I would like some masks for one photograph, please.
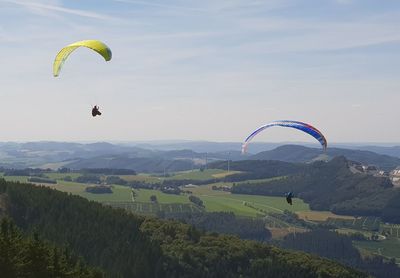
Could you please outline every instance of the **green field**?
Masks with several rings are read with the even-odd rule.
[[[400,225],[392,224],[382,224],[381,227],[383,234],[400,239]]]
[[[52,172],[50,173],[46,173],[45,175],[51,179],[60,180],[61,180],[68,176],[74,179],[82,175],[81,173],[62,173]]]
[[[231,186],[233,183],[216,183],[216,184],[200,186],[193,188],[186,188],[195,195],[199,197],[204,203],[206,211],[213,212],[221,211],[232,212],[238,215],[245,216],[255,217],[264,215],[269,212],[283,212],[284,210],[297,211],[309,211],[309,206],[299,199],[294,199],[294,206],[289,206],[283,197],[275,197],[237,194],[221,191],[215,191],[211,189],[211,185],[224,186]],[[117,185],[113,185],[112,194],[94,194],[85,191],[87,184],[72,182],[68,182],[61,180],[67,176],[75,178],[81,174],[77,173],[46,173],[49,178],[57,180],[57,184],[46,184],[46,186],[65,192],[67,192],[81,196],[90,200],[101,202],[118,202],[125,203],[132,202],[131,188]],[[155,195],[159,204],[191,204],[187,195],[166,194],[157,190],[139,189],[135,189],[136,196],[135,201],[141,203],[150,202],[150,196]],[[214,175],[224,175],[228,173],[227,171],[210,169],[210,170],[180,173],[170,178],[193,179],[208,179]],[[147,175],[129,175],[120,177],[132,181],[134,180],[154,183],[162,180],[159,178]],[[27,182],[27,177],[10,176],[5,178],[11,181]],[[252,207],[246,206],[245,203],[249,203]],[[142,211],[138,209],[134,211]]]
[[[327,223],[333,225],[340,228],[347,228],[359,230],[378,231],[380,227],[380,219],[377,217],[360,217],[352,219],[348,219],[328,218],[326,222]]]
[[[186,171],[177,173],[165,179],[172,180],[186,180],[184,179],[193,180],[206,180],[218,178],[222,178],[229,175],[235,174],[241,172],[235,171],[231,171],[229,172],[224,170],[216,169],[209,169],[202,171],[198,170],[190,171]]]
[[[109,205],[115,208],[121,208],[133,212],[143,214],[155,214],[161,211],[168,213],[182,213],[186,212],[190,213],[203,211],[203,209],[193,204],[185,203],[187,204],[181,203],[175,203],[163,204],[159,203],[141,202],[107,202],[103,204]]]
[[[162,182],[162,178],[143,174],[139,174],[137,175],[117,175],[121,178],[129,182],[138,181],[138,182],[153,183],[160,183]]]
[[[113,185],[112,190],[113,193],[109,194],[95,194],[84,191],[78,194],[79,195],[88,199],[91,200],[99,202],[131,202],[131,189],[128,187],[116,185]]]
[[[295,198],[293,201],[293,206],[288,205],[284,197],[276,197],[252,195],[232,194],[228,192],[212,190],[212,185],[216,185],[218,186],[225,185],[229,186],[230,184],[217,183],[219,184],[206,185],[188,189],[195,195],[202,199],[205,205],[207,211],[226,211],[233,212],[238,215],[255,217],[265,213],[260,212],[259,208],[267,213],[270,212],[282,212],[285,210],[294,211],[305,211],[309,210],[309,206],[300,199]],[[259,209],[252,208],[245,205],[246,202]]]
[[[30,177],[22,176],[4,176],[2,175],[1,177],[8,181],[23,182],[25,183],[29,181],[26,180]]]
[[[380,255],[384,256],[388,258],[395,258],[397,263],[400,263],[400,239],[396,238],[388,238],[388,239],[381,241],[353,241],[354,245],[358,248],[364,250],[365,250],[371,253]]]
[[[148,215],[155,215],[161,212],[166,213],[200,212],[204,211],[213,212],[232,212],[239,216],[252,217],[263,217],[267,226],[279,236],[289,233],[295,226],[282,220],[277,216],[269,213],[282,213],[286,210],[297,212],[300,218],[310,221],[325,222],[336,226],[338,232],[349,234],[360,232],[369,237],[373,234],[378,232],[387,236],[387,240],[377,241],[354,241],[353,244],[363,252],[381,255],[390,258],[394,258],[400,264],[400,225],[384,224],[376,217],[355,217],[335,215],[329,212],[310,211],[309,206],[300,199],[293,199],[293,206],[288,205],[284,197],[275,197],[254,195],[234,194],[220,190],[212,190],[212,186],[223,187],[231,187],[233,183],[220,182],[212,184],[183,188],[202,200],[205,208],[200,207],[190,202],[187,194],[176,195],[164,193],[158,190],[142,189],[132,189],[128,186],[112,185],[112,193],[106,194],[95,194],[84,191],[90,184],[63,181],[67,175],[74,179],[82,174],[78,173],[46,173],[45,175],[51,179],[57,180],[57,184],[44,184],[45,186],[73,194],[117,208],[121,208],[136,213]],[[210,169],[203,171],[188,171],[179,173],[165,179],[177,179],[206,180],[218,177],[222,177],[234,173],[221,170]],[[137,175],[120,175],[120,177],[128,181],[139,181],[149,183],[161,183],[165,178],[156,177],[150,175],[141,174]],[[28,177],[22,176],[5,176],[4,178],[9,181],[27,182]],[[157,202],[150,202],[151,195],[157,196]],[[250,183],[262,182],[260,180],[251,180]],[[131,193],[135,193],[134,200]]]
[[[188,203],[190,202],[187,195],[166,194],[158,190],[139,189],[135,189],[136,196],[135,201],[140,202],[150,202],[150,196],[154,194],[157,198],[158,203],[164,203],[162,204],[173,203]]]

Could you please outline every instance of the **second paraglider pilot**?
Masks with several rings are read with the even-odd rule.
[[[98,115],[101,115],[101,111],[100,113],[99,108],[96,104],[92,109],[92,116],[94,117]]]
[[[289,192],[285,194],[287,203],[291,205],[292,205],[293,192]]]

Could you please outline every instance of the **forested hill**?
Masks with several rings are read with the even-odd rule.
[[[233,236],[212,235],[201,232],[189,225],[176,222],[136,216],[121,210],[116,210],[82,198],[43,187],[36,187],[32,185],[7,182],[1,179],[0,188],[2,213],[11,216],[16,224],[27,233],[38,232],[46,239],[58,245],[67,246],[75,253],[82,256],[91,265],[103,269],[108,277],[304,277],[367,277],[367,275],[329,260],[299,252],[291,252],[257,242],[241,240]]]
[[[118,168],[133,169],[138,172],[150,172],[154,173],[168,171],[183,171],[188,170],[193,168],[193,162],[188,159],[182,159],[178,160],[161,158],[155,157],[157,158],[130,157],[125,155],[121,155],[113,156],[108,155],[106,156],[101,156],[93,158],[79,159],[73,162],[63,165],[68,168],[74,169],[107,168]]]
[[[0,222],[0,273],[2,278],[37,277],[52,277],[65,278],[69,277],[80,278],[100,278],[104,275],[101,271],[86,266],[82,260],[73,255],[66,249],[60,249],[40,239],[39,235],[35,233],[30,237],[23,234],[15,225],[12,221],[7,218],[3,218]]]
[[[308,253],[318,254],[318,255],[329,258],[342,263],[348,264],[358,269],[362,269],[375,277],[383,278],[394,277],[400,277],[400,268],[396,265],[395,260],[386,260],[380,256],[362,256],[357,248],[353,246],[351,237],[345,235],[324,229],[316,229],[304,233],[290,234],[286,236],[283,240],[279,242],[280,246],[291,249],[304,251]]]
[[[339,156],[343,156],[350,160],[359,162],[363,164],[374,165],[384,170],[390,170],[394,169],[398,166],[400,166],[400,158],[364,150],[357,150],[337,148],[329,148],[325,151],[319,148],[312,148],[296,145],[284,145],[269,151],[261,152],[248,158],[251,160],[276,160],[290,162],[309,162],[315,160],[322,159],[324,160],[333,158]]]
[[[309,203],[312,209],[321,210],[330,210],[336,213],[342,214],[359,215],[369,215],[380,216],[387,221],[392,222],[398,222],[400,213],[400,206],[398,205],[399,195],[399,189],[394,188],[390,180],[384,177],[377,177],[365,174],[355,174],[350,171],[349,166],[349,161],[343,157],[338,157],[328,162],[319,161],[307,165],[303,170],[296,173],[285,176],[279,179],[274,179],[252,183],[244,182],[235,184],[232,188],[232,193],[244,194],[267,195],[283,196],[284,192],[294,191],[295,195]]]
[[[307,167],[307,165],[303,163],[292,163],[280,161],[266,160],[245,160],[243,161],[236,161],[230,162],[230,169],[235,171],[239,171],[242,173],[239,173],[227,176],[223,179],[226,181],[241,181],[257,179],[261,179],[277,177],[296,174],[303,172]],[[222,169],[227,169],[228,165],[228,161],[219,161],[213,163],[209,165],[209,168]]]

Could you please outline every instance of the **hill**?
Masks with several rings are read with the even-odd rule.
[[[370,151],[354,150],[346,148],[329,148],[325,154],[318,148],[310,148],[297,145],[287,145],[276,148],[280,144],[260,143],[252,143],[252,151],[268,150],[254,155],[242,155],[240,151],[240,143],[189,142],[184,142],[164,144],[113,144],[104,142],[90,143],[48,142],[11,143],[0,143],[0,167],[9,168],[47,168],[56,169],[60,167],[83,168],[106,168],[115,165],[128,165],[131,169],[148,172],[161,172],[170,164],[176,164],[171,167],[171,171],[185,170],[200,167],[205,164],[217,161],[238,161],[246,159],[267,160],[278,160],[290,162],[307,162],[320,159],[327,159],[339,155],[343,155],[352,160],[358,161],[365,164],[376,165],[385,170],[395,168],[400,163],[400,158],[377,154]],[[388,148],[371,146],[370,149],[389,152],[393,150],[396,155],[396,147]],[[181,161],[189,162],[182,165]]]
[[[226,181],[233,181],[231,182],[259,179],[278,177],[295,174],[303,171],[308,166],[303,163],[293,163],[275,160],[245,160],[243,161],[238,161],[230,162],[230,169],[234,171],[238,171],[242,173],[239,173],[227,176],[223,179]],[[220,161],[209,164],[209,168],[222,169],[227,169],[228,161]]]
[[[343,148],[345,148],[357,150],[364,150],[374,152],[380,154],[388,155],[391,156],[395,157],[400,158],[400,147],[399,145],[393,146],[380,146],[370,145],[360,146],[356,146],[352,145],[354,146],[343,146]]]
[[[55,169],[67,166],[79,168],[107,168],[109,162],[113,165],[126,163],[130,167],[137,167],[147,172],[156,172],[165,170],[153,170],[152,167],[157,168],[157,164],[162,164],[160,168],[176,163],[179,166],[181,160],[186,160],[191,162],[190,166],[186,166],[172,167],[173,171],[191,169],[193,166],[198,168],[202,165],[206,163],[206,157],[209,162],[229,158],[235,160],[243,158],[240,152],[240,147],[236,150],[225,152],[198,152],[179,146],[173,150],[166,150],[148,149],[127,145],[112,144],[103,142],[85,144],[79,143],[57,142],[45,142],[11,143],[0,143],[0,167],[9,168],[26,168],[30,167]]]
[[[246,194],[283,196],[285,192],[294,191],[297,196],[309,203],[311,208],[317,210],[330,210],[338,214],[357,215],[370,215],[382,217],[388,221],[398,221],[398,217],[389,218],[389,214],[393,216],[400,213],[397,203],[399,190],[393,187],[391,181],[387,178],[358,173],[353,173],[350,169],[350,163],[345,157],[337,157],[328,162],[319,161],[308,165],[301,171],[286,176],[282,178],[250,183],[246,182],[238,183],[232,187],[231,193]]]
[[[103,156],[91,158],[84,159],[80,159],[70,163],[65,164],[64,167],[75,169],[84,169],[103,168],[116,169],[121,168],[126,169],[130,169],[134,170],[138,172],[147,172],[160,173],[165,171],[169,172],[182,171],[189,170],[193,168],[193,163],[191,160],[183,159],[177,159],[173,160],[161,158],[149,158],[139,157],[137,158],[124,155],[120,155],[116,156]]]
[[[0,222],[0,267],[1,277],[5,278],[24,277],[61,277],[92,278],[100,278],[104,276],[99,270],[88,267],[80,258],[73,256],[69,250],[64,248],[58,248],[40,239],[38,233],[34,233],[32,237],[24,235],[15,225],[11,220],[4,218]]]
[[[331,159],[338,156],[343,156],[350,160],[356,161],[364,164],[377,166],[384,170],[390,170],[394,169],[400,165],[400,158],[387,155],[379,154],[370,151],[362,150],[356,150],[337,148],[329,148],[324,152],[323,150],[316,148],[312,148],[296,145],[284,145],[269,151],[265,151],[249,157],[250,160],[277,160],[289,162],[310,162],[316,160],[324,160]]]
[[[269,245],[250,241],[241,240],[236,237],[201,232],[189,225],[177,222],[141,217],[108,207],[104,207],[98,203],[88,201],[80,197],[74,196],[47,188],[24,184],[8,182],[0,179],[0,193],[7,202],[7,210],[18,226],[28,233],[34,230],[39,232],[48,240],[60,245],[67,245],[77,254],[81,255],[90,265],[101,267],[106,273],[106,277],[301,277],[367,277],[368,275],[325,259],[299,252],[286,251]]]

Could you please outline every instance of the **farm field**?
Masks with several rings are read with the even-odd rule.
[[[266,212],[282,212],[285,210],[294,211],[304,211],[309,210],[309,206],[301,200],[296,198],[293,201],[294,205],[292,206],[288,205],[283,197],[276,197],[252,195],[234,194],[227,192],[216,190],[212,190],[212,185],[221,186],[225,185],[229,187],[230,183],[216,183],[218,184],[213,184],[201,186],[194,188],[190,188],[194,195],[198,196],[205,204],[206,211],[226,211],[233,212],[238,215],[255,217],[263,214],[258,210],[245,205],[245,202],[249,203],[253,206],[262,209]]]
[[[356,219],[353,216],[337,215],[329,211],[312,211],[308,210],[310,211],[297,211],[296,213],[299,217],[300,219],[312,221],[322,221],[320,222],[326,221],[330,218],[335,219],[339,219],[352,220]]]
[[[286,209],[292,211],[309,211],[309,206],[299,199],[294,199],[294,206],[289,206],[283,197],[275,197],[237,194],[232,194],[228,192],[212,190],[212,185],[223,186],[231,186],[233,183],[215,183],[217,184],[205,185],[187,189],[193,192],[193,195],[198,196],[204,203],[206,211],[212,212],[221,211],[232,212],[241,216],[255,217],[264,215],[267,212],[282,212]],[[46,184],[44,185],[64,192],[67,192],[81,196],[90,200],[101,202],[132,202],[131,188],[117,185],[113,185],[112,194],[95,194],[84,191],[89,184],[85,184],[60,180],[69,175],[73,178],[77,177],[80,173],[50,173],[46,176],[53,179],[57,179],[57,184]],[[150,202],[150,195],[156,195],[158,203],[163,204],[189,204],[188,195],[165,194],[158,190],[140,189],[135,189],[136,196],[135,202]],[[196,171],[198,172],[183,173],[184,177],[195,177],[191,174],[195,174],[198,179],[211,176],[210,175],[225,173],[221,170],[205,170],[204,172]],[[158,178],[145,175],[137,175],[133,176],[127,176],[132,179],[147,181],[161,181]],[[26,182],[28,177],[19,177],[9,176],[11,177],[4,177],[8,180]],[[257,208],[255,209],[245,205],[246,202]],[[75,174],[73,177],[69,174]],[[125,178],[126,176],[120,176]]]
[[[206,186],[200,186],[196,188],[190,188],[194,195],[200,198],[204,203],[206,211],[213,212],[221,211],[232,212],[238,215],[254,217],[264,215],[255,209],[247,206],[243,203],[247,202],[264,209],[266,212],[282,212],[286,209],[293,211],[300,210],[305,210],[309,209],[307,204],[299,199],[294,199],[295,205],[289,206],[283,198],[277,197],[260,196],[231,194],[227,192],[217,191],[212,190],[209,185]],[[139,189],[135,189],[136,197],[136,202],[149,202],[151,195],[156,195],[158,203],[164,204],[173,203],[190,203],[187,195],[182,195],[166,194],[157,190]]]
[[[103,204],[109,205],[115,208],[121,208],[133,212],[142,214],[153,215],[162,211],[165,213],[182,213],[186,212],[190,213],[203,211],[203,209],[193,204],[175,203],[164,204],[147,202],[107,202]]]
[[[93,201],[102,202],[131,202],[131,188],[117,185],[113,185],[112,188],[113,193],[101,194],[95,194],[85,191],[86,187],[91,186],[90,184],[85,184],[73,182],[59,181],[58,179],[57,184],[42,184],[45,186],[61,191],[69,193],[83,197]]]
[[[155,195],[157,198],[157,202],[165,204],[170,203],[190,203],[190,202],[187,195],[183,195],[167,194],[162,192],[158,190],[140,189],[134,189],[134,190],[136,194],[135,201],[140,202],[150,202],[150,196]],[[129,198],[131,201],[131,196],[129,192]],[[128,188],[130,193],[131,188]]]
[[[80,195],[80,193],[84,192],[84,191],[87,186],[87,185],[79,183],[74,182],[58,181],[57,180],[57,184],[43,184],[44,186],[52,188],[60,191],[69,193],[77,195]]]
[[[340,229],[335,229],[336,232],[340,234],[348,235],[352,235],[358,233],[362,234],[363,235],[368,238],[369,238],[375,234],[374,232],[361,230],[346,228],[338,228]]]
[[[156,183],[161,183],[163,179],[163,178],[152,176],[144,174],[140,174],[136,175],[117,175],[121,178],[129,182],[137,181],[137,182]]]
[[[4,177],[3,172],[0,177],[5,179],[7,181],[24,182],[29,182],[27,181],[28,177],[24,176],[5,176]]]
[[[381,226],[382,232],[386,235],[400,239],[400,225],[392,224],[384,224],[382,225]]]
[[[282,239],[286,236],[290,234],[297,233],[303,233],[308,231],[305,229],[300,228],[296,227],[280,228],[272,228],[268,227],[269,231],[270,229],[272,239],[277,240]]]
[[[381,241],[353,241],[353,243],[357,248],[371,252],[371,253],[381,255],[390,258],[395,258],[397,263],[400,263],[400,239],[396,238],[388,238],[388,239]]]
[[[82,175],[81,173],[62,173],[53,172],[49,173],[44,174],[51,179],[61,180],[68,176],[74,179]]]
[[[164,179],[171,180],[186,180],[184,179],[193,180],[206,180],[210,179],[221,178],[241,172],[237,171],[231,171],[229,172],[224,170],[216,169],[206,169],[208,170],[201,171],[197,170],[193,171],[187,171],[175,173],[176,174]]]
[[[95,194],[88,192],[84,191],[77,194],[79,195],[90,200],[96,201],[99,202],[131,202],[131,189],[128,187],[116,185],[112,185],[112,192],[114,193],[102,194]]]
[[[360,230],[375,231],[379,231],[380,227],[380,219],[377,217],[359,217],[351,219],[335,218],[328,218],[326,222],[328,224],[334,225],[334,226],[342,228],[347,228]]]

